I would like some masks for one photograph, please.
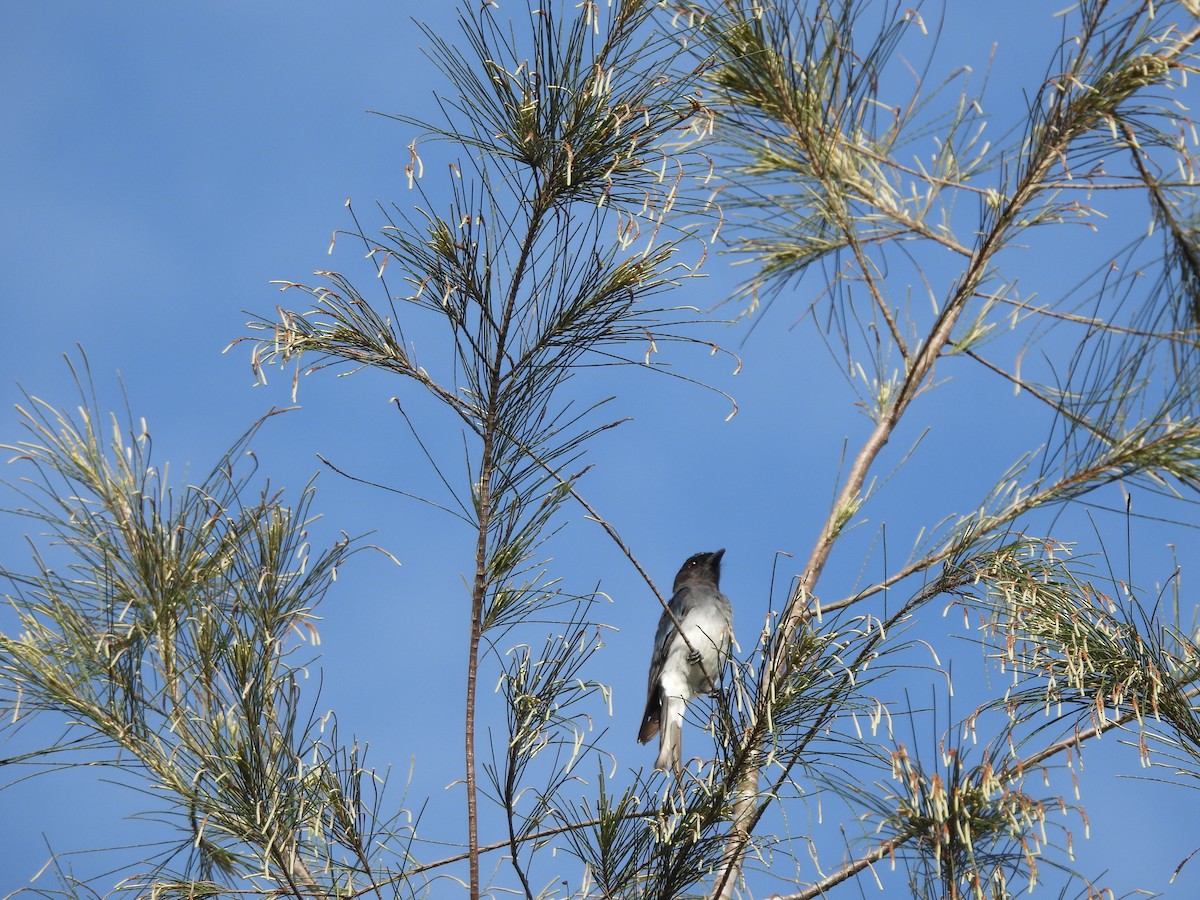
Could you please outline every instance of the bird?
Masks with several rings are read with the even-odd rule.
[[[659,734],[659,750],[654,769],[673,772],[678,776],[682,770],[681,730],[688,701],[694,696],[712,693],[728,658],[733,636],[733,616],[731,602],[719,589],[720,565],[725,549],[696,553],[685,562],[675,578],[672,597],[658,624],[649,670],[646,705],[637,739],[641,745]]]

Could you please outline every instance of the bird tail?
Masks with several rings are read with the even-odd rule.
[[[655,765],[656,769],[673,772],[678,776],[682,771],[682,754],[681,735],[686,703],[681,697],[664,697],[660,720],[659,736],[660,740],[659,751]]]

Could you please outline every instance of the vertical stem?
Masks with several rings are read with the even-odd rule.
[[[470,897],[475,900],[480,896],[477,806],[477,783],[475,769],[475,705],[479,648],[483,629],[482,618],[488,588],[495,575],[489,567],[488,539],[493,501],[492,482],[495,470],[495,440],[501,426],[501,395],[503,363],[507,352],[507,340],[520,289],[548,204],[540,190],[532,202],[530,219],[519,256],[514,267],[502,313],[496,321],[495,344],[486,362],[488,386],[482,424],[482,443],[478,495],[478,531],[475,555],[476,567],[473,587],[465,711],[465,753],[468,824],[468,848]]]
[[[482,630],[482,618],[488,580],[487,551],[487,536],[490,519],[493,436],[491,427],[484,429],[480,476],[478,507],[478,530],[476,552],[476,569],[473,586],[465,708],[465,775],[467,798],[470,897],[474,900],[480,896],[476,777],[475,756],[475,703],[478,663],[478,653]]]

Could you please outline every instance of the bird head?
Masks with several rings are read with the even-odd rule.
[[[713,552],[704,552],[693,555],[683,564],[674,581],[674,590],[678,591],[681,587],[689,583],[710,584],[715,587],[719,586],[720,568],[720,563],[725,550],[721,549]]]

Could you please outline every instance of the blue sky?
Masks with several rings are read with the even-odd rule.
[[[136,415],[147,418],[157,458],[202,474],[238,435],[270,407],[290,405],[290,373],[273,372],[267,386],[254,386],[247,344],[223,349],[246,332],[247,312],[267,315],[280,300],[272,279],[307,280],[315,268],[365,272],[348,240],[326,256],[332,230],[351,226],[343,204],[349,196],[368,223],[375,200],[410,203],[403,172],[412,131],[366,110],[428,115],[439,76],[416,50],[422,39],[411,14],[448,30],[450,8],[392,2],[10,5],[0,40],[0,257],[4,261],[0,366],[0,443],[17,440],[17,384],[55,404],[75,404],[64,354],[85,347],[104,403],[119,408],[118,370]],[[623,372],[603,387],[635,421],[602,438],[584,489],[665,589],[682,559],[698,550],[728,547],[723,585],[734,601],[745,649],[766,610],[775,552],[805,556],[829,504],[844,437],[855,447],[868,425],[809,328],[789,328],[796,316],[782,300],[757,328],[715,326],[706,335],[739,353],[746,365],[735,378],[728,358],[682,353],[671,362],[737,397],[741,412],[729,423],[724,399],[666,378]],[[465,648],[467,596],[459,577],[470,568],[471,536],[453,522],[325,471],[319,477],[317,540],[365,532],[402,562],[398,569],[381,554],[361,554],[339,579],[324,608],[321,706],[338,709],[343,730],[370,742],[375,764],[390,764],[398,788],[413,770],[410,798],[431,796],[431,827],[453,834],[462,792],[446,786],[458,775],[460,670]],[[320,467],[316,453],[366,477],[417,490],[429,480],[387,401],[402,388],[381,377],[304,379],[297,410],[272,421],[254,447],[272,482],[296,493]],[[1196,844],[1190,792],[1107,777],[1115,770],[1138,774],[1134,754],[1091,752],[1081,781],[1093,828],[1088,842],[1076,828],[1077,864],[1093,874],[1109,867],[1117,893],[1139,885],[1190,898],[1200,884],[1200,863],[1168,886],[1169,872]],[[0,896],[24,885],[55,852],[143,840],[153,827],[124,820],[139,800],[86,769],[33,779],[0,794]],[[980,471],[1002,471],[1019,447],[990,412],[1011,393],[1006,386],[962,378],[936,402],[986,411],[964,430],[939,406],[922,419],[934,425],[908,471],[884,489],[889,535],[903,556],[919,525],[933,483],[941,497],[934,516],[963,510],[978,498]],[[555,547],[555,565],[581,590],[599,585],[611,598],[612,634],[593,675],[615,686],[608,746],[621,770],[650,764],[654,751],[633,744],[657,604],[597,528],[579,519]],[[1001,42],[990,91],[1002,118],[1019,110],[1059,32],[1042,5],[1027,2],[985,21],[980,13],[950,13],[941,67],[981,61],[993,39]],[[1193,533],[1140,524],[1134,535],[1140,578],[1151,584],[1170,573],[1168,543],[1195,550]],[[686,301],[706,309],[727,296],[738,280],[722,259],[712,261],[707,281],[689,283]],[[0,519],[0,560],[21,568],[24,522]],[[832,595],[848,593],[858,573],[851,553],[826,575]],[[896,436],[884,473],[919,435],[915,427]],[[1053,287],[1065,276],[1050,263],[1024,277]],[[78,875],[105,871],[102,859],[71,857]]]

